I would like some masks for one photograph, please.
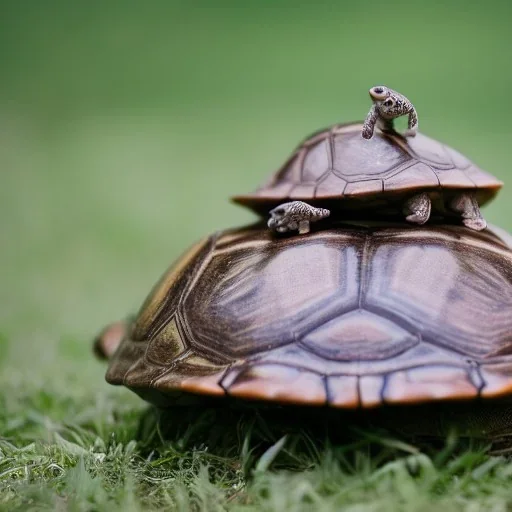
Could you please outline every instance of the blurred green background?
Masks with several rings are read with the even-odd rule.
[[[426,2],[223,1],[209,2],[92,0],[87,2],[16,0],[0,2],[0,196],[1,278],[0,345],[3,377],[26,383],[60,375],[84,388],[104,389],[103,366],[90,357],[90,337],[104,324],[137,308],[152,284],[174,258],[194,240],[214,230],[252,221],[252,214],[228,203],[231,195],[252,190],[284,160],[302,136],[329,124],[363,118],[369,109],[368,87],[381,82],[404,92],[417,106],[422,131],[451,145],[509,184],[485,213],[488,220],[512,230],[512,189],[510,115],[511,2],[430,1]]]

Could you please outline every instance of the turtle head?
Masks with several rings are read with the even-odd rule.
[[[293,202],[282,204],[276,207],[269,212],[270,218],[268,221],[268,227],[275,230],[283,232],[289,216],[293,209]]]
[[[393,119],[409,113],[411,110],[412,105],[406,97],[395,91],[385,86],[380,85],[372,87],[369,91],[370,97],[371,97],[379,112],[380,116],[386,119]]]
[[[391,90],[385,86],[380,85],[372,87],[369,91],[370,97],[371,97],[373,101],[381,101],[386,99],[388,95]]]
[[[117,349],[128,330],[128,322],[124,321],[119,321],[109,325],[102,330],[94,340],[94,353],[101,359],[110,359]]]

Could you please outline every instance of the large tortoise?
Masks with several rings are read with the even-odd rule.
[[[408,411],[411,404],[455,402],[469,404],[469,420],[481,435],[494,436],[512,430],[512,238],[501,230],[476,232],[460,226],[434,225],[427,229],[411,225],[366,221],[350,223],[337,222],[306,237],[277,238],[262,226],[220,232],[195,245],[158,281],[133,322],[112,324],[96,339],[96,351],[111,359],[106,378],[110,384],[124,385],[159,407],[184,403],[207,397],[346,409],[391,408]],[[437,409],[420,423],[423,430],[436,420]]]
[[[465,226],[475,230],[482,230],[487,226],[478,208],[493,198],[503,183],[478,167],[457,151],[416,131],[417,121],[416,113],[409,124],[415,137],[405,137],[393,130],[392,117],[411,112],[412,106],[405,97],[383,86],[378,86],[369,90],[375,104],[368,117],[373,123],[369,132],[368,119],[363,123],[338,124],[315,133],[300,144],[281,168],[261,187],[252,194],[236,196],[233,200],[265,217],[271,209],[272,218],[270,226],[279,231],[296,230],[305,233],[309,231],[309,221],[324,218],[326,214],[312,210],[301,228],[295,218],[290,221],[290,215],[297,217],[298,208],[307,213],[307,205],[329,210],[332,218],[349,219],[401,219],[405,216],[408,221],[420,225],[426,223],[432,214],[445,220],[461,216]],[[382,115],[389,114],[384,123],[375,125],[376,111]],[[393,102],[386,107],[387,100]]]

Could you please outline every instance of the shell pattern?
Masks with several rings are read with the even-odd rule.
[[[342,224],[307,236],[276,240],[266,229],[258,228],[222,232],[193,247],[158,283],[143,306],[128,338],[124,340],[112,359],[106,380],[127,386],[160,406],[185,394],[228,395],[240,398],[350,408],[439,400],[503,396],[512,391],[512,251],[502,239],[490,231],[477,233],[458,226],[437,226],[426,229],[393,223]]]
[[[234,197],[234,201],[254,209],[260,213],[262,203],[266,205],[293,200],[300,200],[320,206],[324,200],[378,195],[384,193],[408,193],[415,190],[436,189],[479,190],[479,203],[483,204],[492,198],[503,184],[496,178],[479,168],[457,151],[420,133],[416,137],[406,139],[397,134],[392,134],[376,131],[372,139],[366,140],[361,137],[362,124],[337,125],[312,135],[301,144],[278,172],[272,175],[268,182],[252,194]]]

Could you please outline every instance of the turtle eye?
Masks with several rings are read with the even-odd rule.
[[[273,213],[279,215],[283,215],[285,212],[284,208],[278,208],[273,210]]]
[[[383,105],[387,107],[390,107],[394,105],[394,100],[390,98],[389,98],[385,101],[384,101]]]

